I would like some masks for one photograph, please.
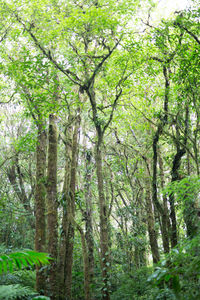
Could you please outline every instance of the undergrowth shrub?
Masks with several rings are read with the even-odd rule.
[[[134,299],[147,300],[152,300],[155,298],[151,298],[152,288],[150,284],[146,282],[148,278],[152,272],[152,268],[148,267],[142,267],[141,269],[135,270],[130,273],[126,273],[124,274],[120,273],[116,274],[114,283],[112,283],[112,287],[116,289],[112,293],[111,299],[114,300],[130,300]]]
[[[43,296],[39,296],[37,292],[34,290],[35,282],[35,272],[32,268],[36,265],[47,265],[50,259],[46,253],[40,253],[33,251],[25,250],[21,251],[10,253],[10,251],[6,251],[2,254],[0,254],[0,300],[35,300],[50,300],[50,298]]]
[[[149,277],[148,282],[151,283],[152,287],[155,287],[157,291],[157,299],[161,299],[162,294],[166,292],[170,293],[170,296],[166,296],[162,299],[170,299],[195,300],[200,299],[200,237],[198,236],[190,240],[188,240],[177,246],[176,248],[172,249],[171,253],[165,256],[165,258],[161,260],[151,276]]]

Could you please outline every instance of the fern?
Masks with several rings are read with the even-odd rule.
[[[31,288],[22,286],[18,284],[14,284],[12,285],[1,285],[0,288],[0,300],[5,300],[24,299],[28,299],[29,296],[34,296],[36,293]]]
[[[48,264],[50,259],[52,259],[45,253],[41,253],[34,251],[29,250],[26,250],[22,251],[16,252],[9,254],[0,255],[0,274],[4,273],[11,272],[17,268],[17,269],[21,269],[22,267],[26,267],[36,265],[46,265]]]
[[[0,255],[0,274],[4,273],[3,274],[2,279],[0,276],[0,300],[28,299],[32,299],[32,300],[36,299],[50,300],[50,298],[42,296],[37,296],[37,292],[34,291],[32,284],[34,280],[35,275],[33,271],[29,270],[21,270],[22,268],[37,265],[48,265],[51,258],[45,253],[39,253],[34,251],[28,250],[23,251],[15,252],[13,253]],[[16,269],[20,269],[20,271],[15,271]],[[14,283],[16,284],[9,284]]]
[[[27,270],[23,269],[25,270],[19,270],[12,273],[3,274],[3,276],[0,276],[0,285],[21,284],[19,285],[21,285],[29,287],[34,288],[35,285],[36,275],[34,270]]]

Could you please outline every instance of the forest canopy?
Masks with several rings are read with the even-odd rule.
[[[0,1],[0,139],[1,143],[0,164],[0,299],[103,300],[200,299],[199,279],[200,269],[199,227],[200,209],[200,106],[199,101],[200,79],[200,12],[198,1],[191,1],[187,7],[175,11],[165,18],[160,15],[156,1],[122,0],[37,0]]]

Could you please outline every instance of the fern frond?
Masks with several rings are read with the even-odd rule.
[[[22,251],[16,252],[9,254],[0,255],[0,274],[5,273],[9,271],[11,272],[15,269],[21,269],[22,267],[26,267],[36,265],[45,265],[49,264],[49,260],[52,259],[47,255],[49,254],[29,250],[26,250]]]
[[[18,284],[14,284],[16,285],[1,285],[0,288],[0,300],[3,300],[26,299],[29,297],[27,296],[33,296],[37,293],[31,289],[27,287],[22,286]]]
[[[22,270],[18,270],[14,272],[5,274],[2,275],[4,276],[0,276],[0,285],[21,284],[19,285],[21,285],[33,288],[34,290],[36,277],[35,270],[28,270],[24,269]]]

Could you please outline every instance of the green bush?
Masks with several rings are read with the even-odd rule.
[[[27,300],[31,299],[38,300],[51,300],[47,297],[37,295],[37,293],[34,289],[35,283],[35,272],[32,270],[27,270],[27,268],[31,268],[36,265],[48,265],[50,258],[46,253],[39,253],[34,251],[28,250],[23,250],[25,251],[20,251],[7,254],[1,254],[0,257],[0,300],[11,300],[18,299],[16,300],[22,299]]]
[[[13,284],[11,285],[1,285],[0,288],[0,299],[2,300],[6,300],[23,299],[28,299],[28,297],[29,297],[36,294],[33,290],[28,287],[25,287],[18,284]]]
[[[159,264],[155,269],[155,270],[148,280],[151,283],[152,287],[155,287],[157,291],[157,295],[158,299],[162,299],[161,297],[164,292],[169,292],[171,293],[170,297],[164,299],[170,299],[193,300],[200,299],[200,237],[198,236],[190,240],[188,240],[178,246],[174,249],[172,249],[171,253],[161,260]]]
[[[152,268],[144,267],[141,268],[130,273],[123,274],[117,273],[116,276],[115,280],[115,284],[113,283],[112,285],[115,289],[112,294],[111,299],[114,300],[122,300],[120,299],[127,300],[135,299],[146,300],[152,300],[156,299],[151,297],[152,291],[151,292],[152,287],[151,286],[147,281],[147,280],[150,275],[152,271]]]

